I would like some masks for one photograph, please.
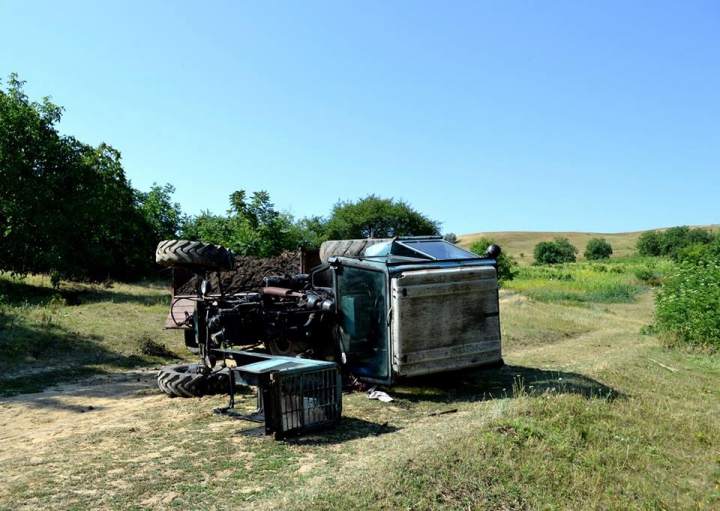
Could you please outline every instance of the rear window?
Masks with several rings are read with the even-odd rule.
[[[468,259],[479,258],[480,256],[442,240],[436,241],[399,241],[398,244],[427,255],[435,259],[443,260],[462,259]]]

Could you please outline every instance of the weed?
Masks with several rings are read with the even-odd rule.
[[[720,349],[720,276],[720,261],[714,261],[705,265],[691,264],[681,264],[674,273],[669,276],[656,299],[657,331],[668,346],[681,344]]]

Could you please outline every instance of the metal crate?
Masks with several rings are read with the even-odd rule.
[[[340,421],[342,409],[342,384],[341,375],[338,365],[332,362],[269,355],[241,350],[219,349],[214,352],[228,360],[233,360],[237,365],[230,368],[230,402],[227,407],[216,409],[216,413],[221,413],[235,418],[265,423],[265,433],[279,439],[333,426]],[[234,387],[236,383],[256,386],[258,390],[257,397],[257,411],[247,416],[234,411]]]
[[[262,390],[265,417],[266,431],[278,439],[334,425],[339,421],[341,414],[341,377],[337,365],[331,367],[316,369],[302,368],[272,373],[269,380],[269,388]]]

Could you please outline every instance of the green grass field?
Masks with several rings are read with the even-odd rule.
[[[525,509],[720,509],[720,358],[702,353],[662,347],[656,337],[640,333],[653,321],[653,288],[637,278],[638,270],[651,266],[661,279],[666,262],[631,258],[602,263],[581,263],[548,269],[528,266],[500,295],[504,369],[437,376],[387,390],[396,400],[389,404],[368,400],[363,392],[343,395],[343,422],[334,430],[283,442],[244,435],[256,425],[211,414],[228,398],[169,399],[154,388],[152,368],[175,360],[169,352],[163,357],[146,355],[148,339],[185,358],[180,334],[162,330],[170,296],[165,284],[115,285],[111,288],[81,285],[61,290],[66,297],[56,295],[41,278],[20,283],[2,280],[0,312],[0,347],[3,352],[0,409],[0,509],[157,509]],[[252,393],[240,394],[239,407],[249,412],[256,406]]]

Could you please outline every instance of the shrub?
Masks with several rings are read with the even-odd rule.
[[[720,286],[720,261],[716,258],[704,264],[683,263],[678,266],[676,272],[669,276],[656,298],[656,324],[657,330],[664,342],[669,345],[686,344],[720,349]]]
[[[512,257],[502,252],[501,253],[497,260],[497,272],[499,284],[501,287],[505,282],[513,280],[519,271],[518,264],[513,257]],[[480,255],[485,255],[489,246],[495,244],[494,241],[488,238],[481,238],[473,243],[468,250]]]
[[[611,244],[607,242],[604,238],[592,238],[587,245],[584,254],[585,258],[589,260],[600,260],[609,258],[613,252]]]
[[[640,235],[636,244],[638,251],[641,256],[661,256],[661,233],[657,231],[646,231]]]
[[[708,262],[713,259],[713,253],[711,245],[703,244],[693,244],[682,249],[677,252],[677,261],[681,263],[686,263],[694,265],[701,265],[706,266]]]
[[[551,242],[541,242],[536,245],[534,249],[534,257],[537,264],[557,264],[575,262],[578,249],[571,244],[567,238],[561,237],[557,237]]]
[[[720,239],[707,229],[699,228],[691,229],[686,226],[679,226],[668,229],[664,232],[654,231],[648,231],[641,234],[636,245],[641,256],[668,256],[678,262],[680,252],[687,247],[694,245],[717,245]]]

